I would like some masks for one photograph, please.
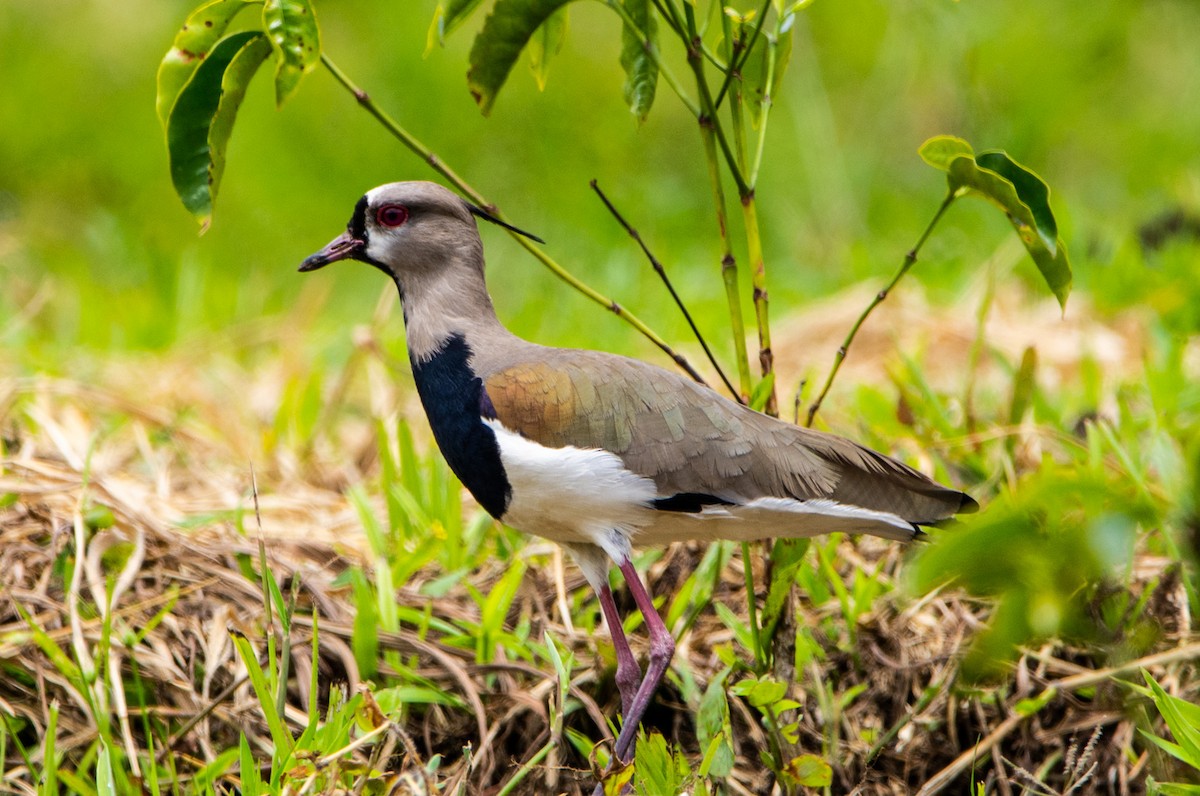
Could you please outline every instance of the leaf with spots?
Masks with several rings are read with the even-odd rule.
[[[215,45],[180,92],[168,119],[167,141],[171,175],[176,192],[185,206],[206,229],[210,222],[214,203],[225,164],[225,151],[237,113],[250,80],[271,52],[271,46],[265,35],[257,30],[230,34]]]
[[[304,75],[312,71],[320,60],[321,50],[319,30],[314,10],[308,0],[266,0],[263,9],[263,26],[276,53],[277,61],[275,80],[277,106],[281,106],[295,91]]]
[[[571,0],[498,0],[473,43],[469,57],[468,86],[484,114],[489,114],[499,91],[504,84],[512,68],[534,34],[548,18]]]
[[[199,7],[190,15],[175,37],[173,44],[160,63],[157,74],[156,112],[165,130],[172,109],[181,91],[208,53],[224,34],[234,16],[252,2],[250,0],[215,0]]]
[[[652,49],[657,47],[657,27],[649,0],[625,0],[624,6],[630,21],[637,27],[636,31],[627,23],[622,26],[622,46],[620,62],[626,74],[624,89],[624,99],[640,125],[645,120],[654,101],[659,73],[657,63],[652,54]]]
[[[962,139],[950,136],[938,136],[925,142],[920,149],[920,155],[928,164],[946,172],[950,190],[957,195],[972,195],[986,199],[1004,212],[1052,291],[1064,309],[1072,285],[1072,272],[1065,246],[1058,234],[1057,224],[1049,204],[1049,187],[1038,175],[1015,161],[1003,151],[993,150],[975,154],[970,144]]]

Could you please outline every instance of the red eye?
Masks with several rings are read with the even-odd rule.
[[[377,220],[380,225],[387,227],[398,227],[405,223],[409,218],[409,214],[408,210],[405,206],[396,204],[389,204],[380,208],[377,213]]]

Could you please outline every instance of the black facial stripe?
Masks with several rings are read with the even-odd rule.
[[[351,219],[348,224],[347,229],[351,236],[357,240],[363,241],[365,245],[368,241],[368,235],[366,227],[366,214],[368,207],[368,200],[365,194],[358,201]]]

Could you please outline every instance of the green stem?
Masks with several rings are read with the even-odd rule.
[[[557,747],[557,743],[553,738],[544,745],[544,746],[519,768],[519,769],[497,794],[497,796],[506,796],[514,790],[523,780],[547,755],[551,750]]]
[[[715,105],[719,108],[734,79],[741,80],[741,71],[749,57],[757,40],[761,34],[762,29],[766,22],[766,16],[773,0],[765,0],[758,16],[759,22],[745,47],[741,52],[741,58],[737,57],[739,51],[735,50],[725,71],[725,78],[715,100]],[[768,78],[768,88],[770,83]]]
[[[779,36],[778,30],[775,37],[767,42],[767,54],[768,60],[761,114],[759,121],[757,145],[753,162],[749,174],[749,183],[752,189],[756,188],[765,149],[765,142],[770,112],[773,102],[771,91],[775,78],[775,71],[777,67],[777,51]]]
[[[746,194],[749,190],[736,156],[731,148],[719,119],[716,108],[704,71],[701,40],[695,24],[695,17],[691,5],[685,4],[684,10],[687,27],[691,40],[688,44],[687,60],[692,69],[700,98],[700,117],[702,125],[704,118],[708,119],[732,177],[740,195]]]
[[[916,261],[919,251],[956,197],[956,193],[952,189],[947,194],[935,214],[914,246],[906,255],[900,268],[886,287],[878,293],[857,319],[836,354],[833,366],[820,392],[807,413],[806,425],[811,427],[818,411],[845,359],[849,348],[863,323],[875,308],[886,299],[890,292],[910,269]]]
[[[752,568],[751,547],[750,542],[744,540],[741,544],[748,616],[755,660],[755,674],[760,676],[767,671],[767,663],[762,646],[757,614],[755,585]]]
[[[755,315],[759,344],[759,360],[761,376],[765,379],[773,372],[773,357],[770,338],[768,304],[765,271],[765,264],[753,184],[740,189],[740,201],[743,212],[743,223],[747,240],[747,251],[750,267]],[[744,100],[740,81],[732,93],[729,105],[736,156],[739,168],[745,171],[746,161],[746,142],[743,110]],[[775,389],[772,385],[763,408],[766,413],[772,416],[779,416]],[[736,41],[731,52],[734,57],[739,50]],[[727,36],[731,33],[727,25]]]
[[[756,200],[752,190],[748,195],[743,196],[741,201],[747,240],[747,247],[750,263],[754,305],[759,344],[759,360],[761,376],[765,379],[773,373],[773,355],[771,344],[769,321],[769,303],[765,272],[765,263],[758,221]],[[772,416],[779,416],[775,389],[772,385],[763,411]]]
[[[493,211],[495,207],[418,139],[411,134],[375,103],[366,92],[359,87],[322,52],[321,61],[338,82],[353,94],[360,106],[374,117],[397,139],[455,187],[458,191],[477,204]],[[603,306],[628,323],[665,353],[695,381],[704,384],[704,380],[683,355],[679,353],[635,315],[573,275],[529,239],[510,231],[510,235],[555,275],[593,301]],[[496,209],[494,214],[503,221],[507,219]]]
[[[752,390],[752,383],[745,341],[745,326],[741,307],[738,270],[728,232],[728,221],[725,196],[721,181],[715,141],[711,126],[701,119],[701,133],[706,155],[722,247],[721,272],[729,308],[732,334],[742,402],[747,403]]]

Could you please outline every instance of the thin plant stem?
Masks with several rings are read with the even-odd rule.
[[[699,94],[701,110],[701,119],[708,118],[734,183],[738,189],[739,195],[743,195],[749,190],[735,154],[728,141],[718,115],[704,71],[701,40],[695,25],[695,15],[690,5],[684,5],[685,18],[691,40],[688,45],[687,60],[692,69]]]
[[[763,675],[767,669],[767,664],[762,647],[757,615],[756,596],[751,560],[751,544],[747,541],[741,541],[741,547],[748,616],[755,660],[755,675]]]
[[[721,367],[685,305],[672,284],[662,264],[649,249],[638,231],[629,224],[599,187],[597,181],[593,179],[589,184],[616,220],[635,241],[648,259],[652,267],[662,280],[702,348],[706,356],[735,400],[741,403],[742,399],[737,390],[732,384]]]
[[[748,356],[745,343],[745,328],[740,298],[738,269],[728,232],[728,220],[724,190],[722,186],[714,137],[710,125],[701,120],[701,134],[705,149],[722,247],[721,273],[730,313],[730,320],[737,368],[743,403],[747,402],[752,388]]]
[[[353,94],[359,105],[378,120],[386,130],[472,201],[494,212],[498,219],[505,220],[505,216],[418,139],[410,133],[378,106],[370,96],[353,82],[326,54],[322,53],[321,61],[338,82]],[[603,306],[628,323],[665,353],[694,380],[702,384],[707,384],[683,355],[677,352],[663,339],[635,315],[573,275],[529,239],[510,231],[510,235],[555,275],[593,301]]]
[[[860,328],[874,309],[885,300],[891,291],[916,262],[919,251],[956,197],[956,193],[952,190],[947,193],[937,211],[912,249],[906,254],[903,262],[895,275],[886,287],[877,293],[855,322],[836,354],[833,366],[818,396],[810,406],[807,415],[806,426],[811,427],[815,417],[823,402]]]
[[[758,139],[753,162],[749,172],[748,182],[752,190],[756,188],[765,149],[765,142],[770,112],[773,102],[771,91],[775,78],[775,71],[777,67],[777,51],[779,36],[778,29],[775,38],[767,41],[767,68],[765,80],[761,114],[758,127]]]
[[[758,221],[756,200],[753,191],[741,199],[742,204],[750,269],[759,346],[759,360],[761,376],[765,379],[771,376],[774,371],[770,334],[768,293],[766,284],[765,263]],[[764,410],[768,415],[777,416],[778,411],[775,386],[771,384]]]
[[[748,357],[745,345],[745,326],[741,308],[738,271],[728,231],[728,219],[724,189],[722,185],[716,141],[716,130],[720,121],[708,113],[699,113],[697,118],[705,151],[722,247],[721,271],[730,313],[730,320],[742,402],[747,402],[752,388]],[[699,54],[689,42],[688,59],[696,75],[698,85],[704,85],[703,70]],[[689,7],[685,8],[689,22],[689,31],[695,31],[694,18]]]
[[[760,10],[758,17],[759,21],[744,48],[735,48],[727,69],[725,78],[715,100],[715,105],[719,108],[734,79],[741,80],[741,71],[748,59],[762,31],[772,0],[764,0],[764,4]]]
[[[759,344],[759,360],[761,376],[766,380],[773,371],[773,357],[770,338],[768,304],[765,271],[765,264],[753,184],[739,189],[751,276],[756,322]],[[745,171],[746,159],[746,143],[744,118],[743,113],[744,97],[740,83],[732,93],[729,105],[735,149],[739,168]],[[771,384],[763,409],[769,415],[778,417],[778,410],[775,387]],[[727,38],[732,38],[730,27],[726,22]],[[733,45],[733,54],[736,55],[737,43]]]

